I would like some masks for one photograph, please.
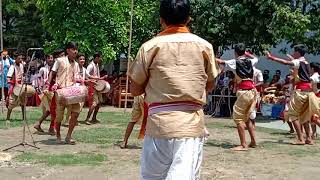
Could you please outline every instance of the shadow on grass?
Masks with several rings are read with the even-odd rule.
[[[122,148],[121,145],[121,143],[124,141],[116,141],[118,142],[114,143],[114,146],[119,147],[121,149],[142,149],[142,147],[141,146],[133,145],[128,144],[126,148]]]
[[[51,138],[49,139],[37,141],[35,141],[36,145],[38,143],[46,145],[66,145],[62,139],[62,142],[61,143],[57,143],[56,139],[55,138],[53,139]]]
[[[213,147],[220,147],[224,149],[229,149],[235,146],[236,145],[232,143],[227,141],[222,141],[212,140],[208,140],[205,144],[204,146]]]

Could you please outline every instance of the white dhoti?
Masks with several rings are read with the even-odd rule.
[[[143,149],[141,163],[141,180],[196,180],[200,179],[200,167],[202,160],[204,138],[181,138],[165,139],[153,138],[152,136],[146,135],[144,139]]]

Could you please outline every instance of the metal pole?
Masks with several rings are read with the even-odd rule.
[[[133,23],[133,17],[134,11],[133,13],[134,5],[134,0],[131,0],[131,13],[130,26],[129,43],[128,51],[128,55],[127,59],[128,57],[127,70],[126,81],[126,85],[125,102],[124,113],[126,113],[127,107],[127,102],[128,94],[127,96],[128,91],[128,87],[129,81],[128,72],[130,65],[131,59],[131,55],[132,39]]]

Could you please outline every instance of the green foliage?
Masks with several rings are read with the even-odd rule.
[[[319,42],[319,32],[320,26],[314,22],[319,22],[319,2],[315,0],[307,1],[301,1],[296,3],[292,0],[288,1],[278,0],[244,0],[240,1],[226,0],[192,0],[193,8],[192,15],[194,19],[192,25],[192,29],[195,33],[200,35],[211,42],[215,46],[216,50],[221,47],[220,51],[226,49],[231,45],[241,42],[245,43],[256,53],[260,53],[283,40],[287,40],[288,43],[305,43],[309,46],[312,53],[320,53],[319,44],[312,41]],[[310,34],[315,34],[311,38]]]
[[[4,36],[4,48],[17,48],[26,49],[30,47],[40,47],[43,45],[45,36],[45,31],[43,27],[42,27],[40,11],[38,9],[35,4],[35,0],[3,0],[3,24],[4,28],[3,32]]]
[[[38,7],[42,10],[43,16],[43,25],[52,37],[52,41],[47,41],[45,45],[47,51],[51,51],[59,47],[64,47],[64,44],[69,41],[75,41],[79,43],[79,50],[84,53],[90,55],[95,51],[100,50],[103,52],[105,61],[111,61],[115,59],[117,54],[122,52],[126,52],[128,45],[130,14],[130,9],[131,1],[105,0],[71,0],[67,1],[61,0],[37,0]],[[154,2],[149,2],[145,0],[136,1],[135,14],[135,19],[134,48],[138,47],[141,43],[142,39],[146,38],[151,35],[154,28],[149,26],[152,16],[147,16],[144,14],[154,10]]]

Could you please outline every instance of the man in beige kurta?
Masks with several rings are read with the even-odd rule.
[[[214,80],[218,73],[214,58],[214,52],[211,44],[190,32],[186,26],[189,22],[190,5],[189,1],[181,1],[165,0],[161,2],[160,8],[161,24],[164,29],[158,36],[143,44],[139,51],[135,60],[129,70],[128,74],[131,80],[131,93],[135,96],[145,93],[145,100],[149,105],[148,119],[144,141],[141,164],[141,180],[166,179],[182,180],[189,179],[199,179],[200,167],[202,159],[204,132],[205,125],[202,107],[206,102],[206,91],[212,91]]]
[[[79,67],[77,61],[76,63],[76,59],[78,52],[78,48],[76,43],[70,41],[66,47],[67,56],[56,59],[56,60],[52,68],[52,71],[49,78],[49,83],[52,84],[55,78],[55,84],[50,89],[54,90],[58,88],[63,88],[75,85],[76,83],[76,78],[79,72]],[[72,133],[77,121],[80,111],[80,103],[72,104],[67,106],[63,105],[56,101],[56,128],[57,142],[60,143],[61,141],[61,136],[60,131],[61,123],[63,120],[64,112],[67,107],[71,113],[71,119],[70,119],[68,132],[65,140],[67,144],[75,144],[75,141],[72,140]]]

